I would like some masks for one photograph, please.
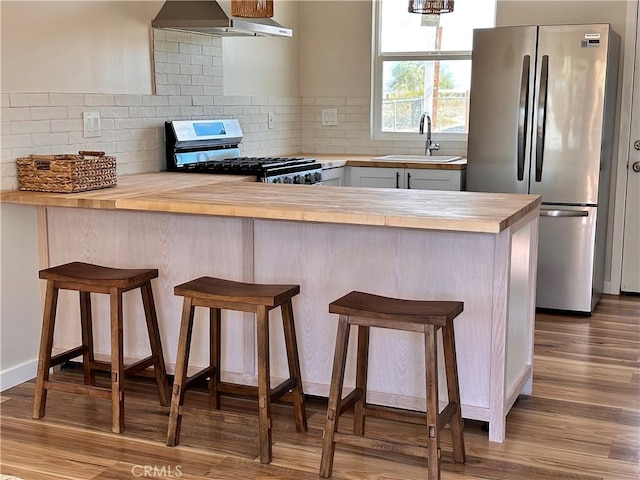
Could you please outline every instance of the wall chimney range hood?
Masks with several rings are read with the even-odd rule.
[[[230,14],[230,2],[220,2],[213,0],[167,0],[151,24],[153,28],[174,30],[192,33],[208,34],[218,36],[273,36],[292,37],[293,33],[292,29],[283,26],[269,18],[245,18],[235,17]]]

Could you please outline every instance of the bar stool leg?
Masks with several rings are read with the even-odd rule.
[[[110,288],[110,295],[111,337],[111,385],[112,407],[112,433],[121,433],[124,429],[124,394],[123,339],[123,313],[122,290],[118,288]]]
[[[48,381],[51,361],[51,354],[53,342],[55,316],[57,306],[58,290],[53,280],[47,281],[45,301],[43,313],[43,327],[42,327],[36,378],[33,411],[33,419],[43,418],[45,411],[47,390],[44,387],[44,383]]]
[[[161,406],[170,406],[170,388],[168,382],[164,358],[162,349],[158,323],[151,282],[146,282],[140,287],[143,303],[151,350],[154,362],[154,370]]]
[[[438,425],[439,407],[438,382],[437,343],[436,327],[433,325],[425,325],[425,343],[426,387],[426,411],[428,438],[427,437],[428,455],[428,480],[440,480],[440,441]]]
[[[259,424],[260,450],[260,459],[261,463],[266,464],[270,463],[272,459],[272,435],[271,412],[270,377],[269,350],[269,329],[268,318],[269,312],[265,306],[259,306],[257,310],[257,325],[258,379]]]
[[[82,337],[82,343],[84,348],[83,359],[83,367],[84,381],[85,385],[90,385],[95,386],[95,371],[93,368],[95,360],[94,353],[93,333],[92,324],[92,312],[90,292],[83,292],[79,292],[80,300],[80,310]]]
[[[301,372],[297,347],[294,318],[291,299],[281,305],[283,325],[290,376],[296,380],[296,384],[292,390],[292,395],[296,428],[297,432],[305,432],[308,430]]]
[[[367,383],[368,363],[369,342],[370,328],[367,326],[358,325],[358,332],[356,383],[355,389],[360,392],[360,396],[354,405],[354,417],[353,434],[361,436],[365,434],[365,412]]]
[[[319,476],[326,478],[331,477],[335,450],[335,445],[334,436],[338,426],[341,399],[345,372],[345,367],[349,336],[350,327],[347,315],[340,315],[338,325],[336,340],[336,344],[327,412],[327,418],[323,435],[323,445]]]
[[[461,413],[461,409],[458,377],[454,330],[453,324],[442,327],[443,344],[445,367],[447,380],[448,398],[449,402],[455,402],[456,406],[456,410],[450,421],[452,438],[454,460],[459,463],[465,463],[464,428],[464,424]]]
[[[218,387],[221,380],[220,376],[221,364],[221,310],[217,308],[209,308],[210,318],[210,367],[214,367],[209,380],[209,406],[213,409],[220,409],[220,394]]]
[[[187,370],[193,326],[194,314],[194,309],[191,297],[184,297],[182,316],[179,335],[177,356],[170,411],[167,439],[167,446],[175,446],[179,443],[179,439],[182,416],[180,412],[180,407],[184,401],[185,390],[184,388],[187,378]]]

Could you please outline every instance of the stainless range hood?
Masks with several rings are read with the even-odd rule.
[[[167,29],[194,33],[209,34],[219,36],[277,36],[292,37],[293,33],[292,29],[286,28],[269,18],[247,18],[233,17],[229,12],[231,11],[229,2],[219,2],[212,0],[167,0],[152,23],[152,27],[160,29]]]

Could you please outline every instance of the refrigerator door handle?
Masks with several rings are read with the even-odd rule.
[[[530,55],[523,56],[521,79],[518,115],[518,122],[517,165],[517,180],[521,182],[524,178],[525,153],[526,147],[526,136],[528,127],[527,123],[529,114],[529,90],[530,86],[529,82],[530,72]]]
[[[548,73],[549,55],[543,55],[541,65],[540,81],[537,112],[537,128],[536,151],[536,161],[535,182],[542,182],[543,155],[544,147],[547,103]]]
[[[559,210],[540,210],[540,217],[588,217],[590,212],[583,210],[563,210],[557,209]]]

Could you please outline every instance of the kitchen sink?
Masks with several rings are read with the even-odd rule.
[[[393,161],[416,162],[441,163],[446,163],[459,160],[463,157],[457,156],[433,155],[432,156],[416,155],[385,155],[387,156],[376,157],[372,160]]]

